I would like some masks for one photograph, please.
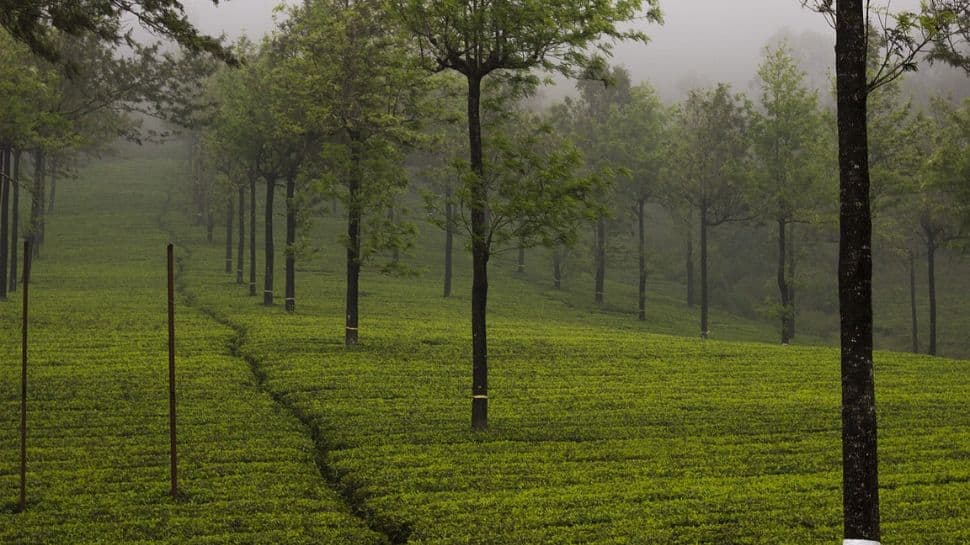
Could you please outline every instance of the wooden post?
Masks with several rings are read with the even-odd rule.
[[[28,239],[24,244],[23,261],[24,259],[23,272],[22,329],[21,409],[20,432],[21,436],[20,467],[20,491],[18,507],[18,512],[23,512],[26,508],[26,478],[27,462],[26,447],[27,425],[27,373],[28,351],[28,322],[30,269],[31,261],[31,244]]]
[[[169,382],[169,409],[170,443],[171,487],[170,493],[173,498],[177,497],[178,492],[177,477],[176,425],[175,367],[175,328],[174,319],[175,301],[174,278],[174,246],[170,243],[167,247],[168,299],[168,328]]]

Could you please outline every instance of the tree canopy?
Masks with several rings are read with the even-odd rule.
[[[113,45],[134,45],[135,40],[130,29],[126,29],[124,19],[129,18],[154,35],[174,40],[190,51],[210,53],[232,64],[236,63],[235,57],[222,45],[220,40],[200,33],[188,20],[183,3],[179,0],[135,0],[131,1],[115,0],[0,0],[0,26],[8,31],[13,38],[25,44],[36,54],[52,62],[64,61],[64,50],[57,45],[59,33],[79,37],[88,34]],[[212,0],[215,5],[219,0]]]

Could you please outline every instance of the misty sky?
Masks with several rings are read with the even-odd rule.
[[[801,7],[800,0],[661,0],[661,6],[665,16],[665,25],[648,25],[644,27],[651,40],[649,44],[621,44],[617,47],[615,62],[628,66],[635,82],[649,80],[666,100],[674,100],[686,89],[722,81],[731,83],[740,90],[749,91],[765,43],[784,28],[797,35],[807,32],[817,33],[834,41],[834,32],[821,16]],[[187,0],[186,6],[192,20],[206,32],[216,34],[224,32],[234,38],[245,33],[256,39],[273,27],[273,7],[279,3],[274,0],[228,0],[214,7],[210,0]],[[829,66],[834,64],[834,50],[824,49],[812,51],[814,65]],[[892,5],[898,9],[917,0],[896,0]],[[545,94],[554,96],[564,92],[553,90]]]

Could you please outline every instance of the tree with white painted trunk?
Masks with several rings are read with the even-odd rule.
[[[639,16],[656,22],[661,19],[656,0],[617,0],[580,3],[563,0],[547,0],[521,3],[504,0],[475,0],[468,2],[436,2],[425,0],[392,0],[392,5],[414,38],[415,46],[423,55],[430,71],[454,70],[466,78],[470,176],[465,179],[472,230],[473,281],[472,292],[472,345],[473,349],[472,428],[478,430],[487,429],[487,364],[486,309],[488,289],[487,268],[490,252],[489,230],[491,209],[489,189],[485,181],[486,165],[484,161],[481,116],[482,81],[501,72],[526,73],[537,68],[573,76],[589,67],[595,49],[608,55],[615,40],[629,39],[645,41],[645,34],[624,24]]]
[[[881,538],[879,501],[873,357],[872,274],[872,231],[867,110],[869,94],[907,72],[916,70],[924,55],[958,65],[970,72],[970,61],[966,47],[970,33],[970,0],[938,0],[922,3],[918,12],[892,12],[887,7],[862,0],[802,0],[805,4],[826,17],[836,32],[836,85],[839,135],[840,207],[839,291],[841,343],[843,482],[843,519],[845,544],[878,543]],[[873,72],[868,71],[872,38],[880,40],[879,49],[883,53]]]
[[[296,104],[306,131],[321,135],[325,142],[316,170],[307,175],[316,180],[317,193],[339,196],[347,215],[346,236],[342,241],[346,248],[345,345],[358,345],[360,322],[359,313],[360,275],[363,264],[383,250],[399,251],[408,248],[414,229],[409,223],[400,221],[401,215],[388,213],[408,183],[404,162],[406,150],[421,139],[419,130],[424,112],[428,77],[409,48],[399,20],[388,11],[386,3],[378,0],[315,0],[293,9],[281,37],[291,52],[281,66],[281,77],[292,82],[291,102]],[[398,270],[401,264],[392,260],[385,270]]]

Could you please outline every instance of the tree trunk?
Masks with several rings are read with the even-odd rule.
[[[396,266],[400,261],[400,248],[396,243],[392,248],[392,261]],[[388,217],[389,223],[393,226],[396,221],[395,210],[393,206],[388,207]]]
[[[554,287],[556,290],[561,289],[562,272],[563,252],[562,245],[558,245],[553,249]]]
[[[225,272],[231,274],[232,270],[233,244],[233,219],[235,207],[231,192],[227,199],[225,246]]]
[[[215,216],[210,211],[205,212],[206,224],[206,238],[208,243],[214,242]]]
[[[453,273],[452,266],[453,251],[454,217],[453,190],[449,185],[446,189],[446,206],[445,211],[446,215],[445,234],[444,271],[444,276],[443,297],[450,297],[452,290],[452,277]]]
[[[517,253],[516,272],[521,273],[525,273],[525,250],[524,245],[520,244],[517,249]]]
[[[788,337],[789,341],[794,340],[795,336],[796,313],[795,292],[795,281],[796,263],[794,242],[795,238],[794,223],[789,224],[788,247],[788,303],[791,311],[788,317],[788,327],[789,325]]]
[[[686,276],[687,304],[689,308],[693,308],[695,304],[694,268],[693,255],[693,240],[691,230],[692,226],[688,225],[687,233],[686,252]]]
[[[351,149],[351,165],[347,181],[348,196],[347,205],[347,239],[348,243],[346,257],[346,309],[345,346],[356,346],[359,341],[359,279],[361,267],[360,242],[362,212],[360,200],[360,193],[362,182],[361,160],[359,145],[355,138],[350,141]]]
[[[42,150],[35,151],[35,165],[34,186],[31,204],[31,215],[30,219],[32,244],[31,245],[32,253],[34,258],[39,257],[40,251],[40,247],[43,241],[44,225],[44,195],[46,171],[46,153]]]
[[[928,231],[927,244],[927,253],[928,277],[927,277],[929,301],[929,345],[928,354],[933,355],[937,355],[937,302],[935,284],[935,253],[937,249],[937,245],[934,233]]]
[[[484,181],[484,169],[480,112],[481,78],[477,76],[469,76],[467,104],[469,128],[470,164],[474,176],[470,183],[473,267],[472,306],[473,377],[472,408],[472,430],[483,430],[487,428],[487,410],[488,406],[487,387],[488,370],[486,313],[488,289],[487,266],[489,258],[489,220],[488,198]]]
[[[709,335],[709,303],[708,280],[708,254],[707,233],[708,229],[707,214],[708,210],[706,204],[700,207],[700,244],[701,302],[701,310],[700,323],[701,331],[700,336],[706,339]]]
[[[778,253],[777,282],[780,293],[781,311],[781,342],[784,346],[790,343],[790,339],[789,334],[790,330],[791,308],[789,297],[790,295],[790,288],[788,282],[788,273],[786,269],[787,264],[786,229],[786,220],[782,218],[777,219],[778,231]]]
[[[11,148],[4,146],[0,146],[0,300],[6,300],[8,287],[8,262],[10,246],[16,246],[16,240],[9,244],[9,226],[11,159]]]
[[[58,174],[57,168],[58,164],[56,158],[51,158],[50,177],[50,190],[48,202],[47,213],[49,214],[54,212],[56,191],[57,174]]]
[[[275,178],[271,176],[266,178],[266,199],[264,213],[264,229],[265,233],[264,248],[264,258],[265,262],[264,277],[264,295],[263,304],[266,306],[272,306],[274,302],[274,294],[273,290],[274,282],[274,239],[273,232],[275,185]]]
[[[250,259],[249,278],[249,296],[257,296],[256,247],[256,232],[257,228],[256,221],[257,210],[256,191],[257,180],[255,174],[250,173],[250,215],[249,238],[249,255]]]
[[[13,178],[15,182],[12,186],[11,219],[10,223],[11,229],[9,259],[10,266],[9,285],[9,291],[12,292],[16,291],[18,283],[18,278],[19,222],[19,209],[20,207],[19,200],[21,177],[21,150],[16,150],[14,154],[13,167]]]
[[[595,304],[601,304],[604,302],[604,290],[606,259],[606,219],[602,216],[597,220],[595,234]]]
[[[916,299],[916,280],[915,257],[914,252],[909,251],[909,272],[910,288],[911,310],[912,340],[912,353],[919,354],[918,319]]]
[[[844,538],[880,541],[876,418],[872,353],[872,291],[871,220],[869,195],[870,187],[867,134],[867,86],[866,71],[867,51],[865,2],[861,0],[839,0],[836,4],[836,58],[840,183],[840,221],[839,284],[841,347]]]
[[[243,285],[244,267],[245,239],[245,203],[246,193],[244,185],[238,185],[238,229],[237,254],[236,281],[238,285]]]
[[[285,298],[284,307],[287,312],[291,312],[295,311],[295,259],[296,215],[295,188],[295,175],[291,174],[287,179],[286,188],[286,245],[285,268]]]
[[[638,243],[639,270],[638,291],[638,318],[641,322],[646,320],[646,280],[647,276],[646,265],[645,221],[645,199],[642,198],[637,201]]]

